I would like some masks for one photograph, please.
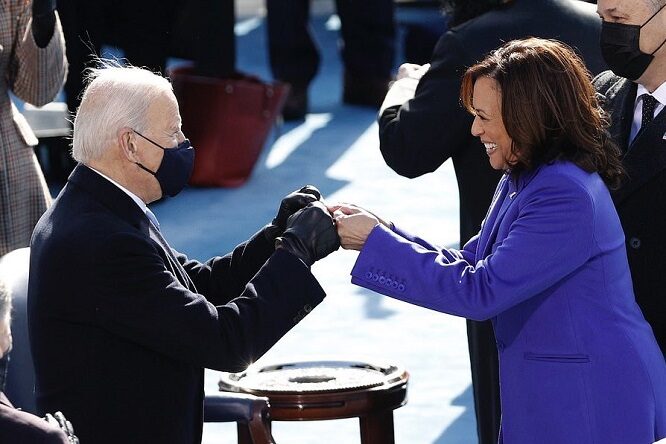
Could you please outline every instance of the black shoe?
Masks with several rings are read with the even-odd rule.
[[[290,91],[282,111],[282,116],[285,121],[303,120],[308,110],[308,99],[307,86],[291,84]]]
[[[379,109],[387,93],[390,79],[362,77],[356,76],[350,73],[346,72],[344,78],[344,86],[343,99],[344,103],[371,107]]]

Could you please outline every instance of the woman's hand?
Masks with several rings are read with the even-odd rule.
[[[376,225],[382,224],[390,228],[390,225],[378,217],[366,210],[353,204],[336,204],[327,208],[333,215],[336,224],[341,246],[345,249],[358,250],[362,249],[370,233]]]

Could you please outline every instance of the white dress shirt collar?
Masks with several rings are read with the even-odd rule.
[[[633,120],[630,135],[630,144],[638,133],[640,129],[642,120],[642,106],[643,100],[642,96],[645,94],[650,94],[658,101],[655,111],[655,116],[661,112],[666,104],[666,82],[664,82],[651,94],[648,91],[643,85],[639,84],[638,83],[634,106]]]
[[[88,167],[92,170],[116,186],[125,193],[140,207],[141,211],[145,214],[147,209],[147,206],[144,201],[140,199],[140,198],[130,191],[115,181],[99,171],[91,167]]]
[[[649,94],[653,96],[659,103],[657,107],[666,105],[666,82],[663,82],[653,93],[649,93],[647,89],[642,85],[638,83],[636,100],[638,101],[638,98],[644,94]],[[657,111],[654,113],[656,114],[659,112]]]

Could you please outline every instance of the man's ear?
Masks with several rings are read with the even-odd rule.
[[[124,155],[132,162],[138,161],[137,154],[136,139],[134,133],[131,129],[127,127],[122,127],[117,132],[117,142],[121,149]]]

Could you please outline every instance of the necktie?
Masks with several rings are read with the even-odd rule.
[[[642,115],[641,130],[652,121],[654,117],[654,112],[657,104],[657,100],[652,96],[648,94],[645,94],[641,97],[643,98],[642,109]]]
[[[149,209],[147,207],[145,213],[153,227],[155,237],[169,258],[171,263],[172,270],[181,284],[196,292],[196,288],[193,282],[178,260],[168,243],[161,234],[160,225],[154,213]]]
[[[146,208],[145,214],[153,225],[159,232],[160,230],[160,225],[154,213],[148,208]]]

